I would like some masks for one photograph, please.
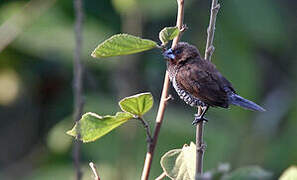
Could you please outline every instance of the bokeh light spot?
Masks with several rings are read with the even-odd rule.
[[[0,73],[0,105],[8,105],[15,101],[19,93],[20,89],[20,79],[18,75],[15,71],[8,69],[4,70],[3,69]]]

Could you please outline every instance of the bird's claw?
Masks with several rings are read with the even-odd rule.
[[[199,116],[201,115],[195,114],[194,113],[194,118],[195,116],[193,123],[192,121],[192,125],[197,125],[199,122],[204,121],[209,122],[207,121],[209,120],[204,117]]]

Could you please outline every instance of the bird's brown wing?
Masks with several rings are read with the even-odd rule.
[[[207,61],[203,60],[192,60],[180,67],[180,68],[176,76],[176,80],[179,86],[208,105],[213,106],[228,107],[228,100],[227,93],[225,87],[231,86],[230,90],[233,91],[233,89],[230,82],[223,77],[218,71],[213,64]]]

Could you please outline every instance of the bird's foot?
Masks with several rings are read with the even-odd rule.
[[[199,122],[204,121],[208,122],[208,118],[207,120],[203,115],[201,118],[201,115],[195,114],[194,113],[194,118],[195,116],[193,123],[192,121],[192,125],[197,125]]]

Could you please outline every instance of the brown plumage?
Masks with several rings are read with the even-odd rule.
[[[203,116],[207,110],[208,106],[215,107],[219,107],[228,108],[230,104],[237,105],[249,109],[257,111],[264,111],[264,109],[256,104],[237,95],[232,85],[216,68],[216,66],[209,61],[205,60],[201,57],[197,48],[184,42],[179,42],[175,49],[170,49],[164,52],[164,55],[167,60],[167,69],[169,73],[170,79],[175,89],[180,97],[188,104],[192,106],[198,106],[200,105],[206,107],[204,112],[202,116],[198,116],[193,123],[197,123],[199,120],[203,120]]]

